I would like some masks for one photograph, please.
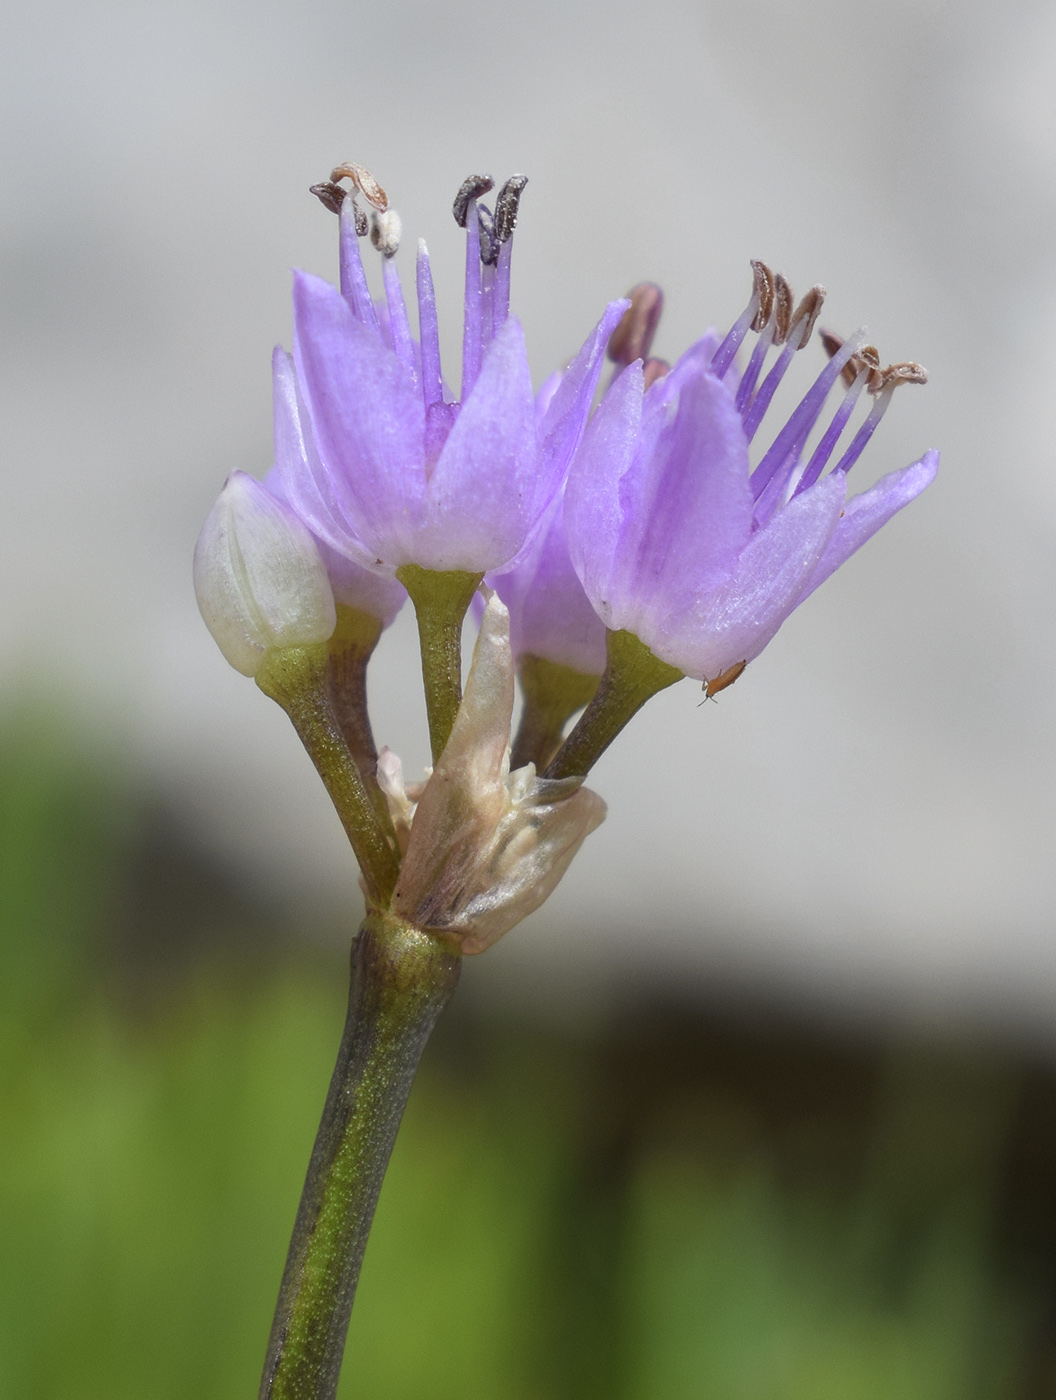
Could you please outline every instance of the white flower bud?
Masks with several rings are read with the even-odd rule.
[[[273,649],[320,643],[330,638],[336,624],[335,606],[327,573],[311,533],[287,505],[277,499],[258,481],[244,472],[230,475],[200,534],[194,557],[194,584],[200,612],[225,657],[236,670],[251,677],[256,674],[266,654]]]

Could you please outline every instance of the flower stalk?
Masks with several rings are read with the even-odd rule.
[[[659,659],[631,631],[609,631],[607,642],[608,663],[593,698],[570,735],[546,770],[545,778],[585,777],[601,755],[641,707],[654,695],[683,678],[683,672]]]
[[[358,766],[342,735],[330,699],[327,643],[275,649],[267,653],[256,674],[257,685],[286,711],[326,787],[359,862],[369,905],[385,908],[395,888],[400,868],[395,842],[383,828]]]
[[[332,1400],[336,1394],[349,1320],[366,1243],[384,1175],[421,1054],[438,1017],[457,986],[462,956],[441,940],[388,915],[375,913],[367,916],[352,946],[350,995],[344,1032],[308,1171],[289,1250],[259,1392],[259,1400]]]
[[[532,761],[541,773],[560,748],[565,726],[572,715],[586,706],[597,690],[600,678],[596,675],[588,675],[541,656],[525,654],[520,658],[518,673],[524,698],[521,718],[511,755],[511,769],[517,769]]]
[[[438,571],[407,563],[397,570],[397,577],[405,587],[415,609],[419,633],[423,678],[432,756],[435,763],[443,752],[455,721],[462,696],[461,655],[461,637],[463,620],[484,574],[458,570]]]

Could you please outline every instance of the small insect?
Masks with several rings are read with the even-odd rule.
[[[712,679],[704,678],[702,688],[705,694],[705,700],[712,699],[720,692],[730,686],[738,679],[745,669],[747,664],[746,659],[734,664]]]

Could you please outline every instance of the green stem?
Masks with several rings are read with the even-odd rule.
[[[377,751],[368,710],[366,681],[368,665],[383,630],[380,619],[354,608],[337,604],[337,625],[328,645],[329,659],[329,691],[335,719],[358,769],[387,840],[394,850],[398,846],[387,802],[377,780]]]
[[[603,752],[647,700],[684,677],[682,672],[657,658],[635,635],[627,631],[609,631],[607,640],[608,664],[592,700],[543,776],[549,778],[585,776]]]
[[[400,870],[396,849],[384,832],[361,775],[338,726],[329,696],[327,643],[278,649],[268,652],[255,678],[259,687],[285,709],[325,785],[345,829],[363,873],[370,904],[385,908],[391,897]]]
[[[483,575],[461,571],[433,571],[408,563],[397,570],[397,577],[405,586],[416,611],[420,641],[424,685],[433,762],[438,761],[450,735],[462,697],[461,672],[461,634],[464,617]]]
[[[437,939],[387,915],[368,915],[353,944],[351,984],[346,1025],[303,1190],[281,1287],[259,1394],[260,1400],[332,1400],[336,1394],[347,1330],[365,1246],[383,1178],[420,1056],[438,1017],[457,985],[461,957]]]
[[[517,769],[532,761],[541,772],[560,748],[565,726],[573,714],[587,705],[597,689],[600,678],[596,675],[588,675],[542,657],[526,653],[519,660],[518,671],[524,698],[522,714],[511,757],[511,769]]]

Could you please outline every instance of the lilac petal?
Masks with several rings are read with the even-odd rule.
[[[539,513],[534,507],[538,458],[532,385],[521,325],[512,317],[505,322],[488,349],[473,391],[461,408],[426,487],[424,506],[415,540],[415,561],[432,569],[482,571],[501,568],[520,550]]]
[[[410,375],[378,335],[356,321],[343,298],[326,281],[298,272],[294,290],[295,329],[294,358],[311,417],[318,450],[346,519],[367,548],[388,565],[410,561],[409,541],[425,487],[423,454],[424,410]]]
[[[608,626],[612,612],[611,584],[624,522],[624,510],[621,498],[622,479],[633,463],[642,419],[643,377],[641,362],[633,362],[615,379],[588,425],[570,468],[565,497],[565,517],[570,555],[574,567],[594,608]]]
[[[606,629],[587,597],[570,560],[564,521],[563,499],[559,496],[549,507],[534,544],[513,569],[490,577],[489,582],[509,609],[512,647],[516,658],[526,654],[542,657],[586,675],[601,675],[606,665]]]
[[[803,596],[804,587],[823,555],[839,519],[844,500],[844,481],[830,475],[814,488],[797,497],[754,534],[740,556],[735,573],[726,584],[700,599],[694,607],[663,619],[649,634],[641,637],[658,656],[698,679],[714,678],[739,661],[749,661],[759,655]]]
[[[743,425],[730,390],[708,371],[683,387],[674,419],[665,427],[651,461],[649,475],[620,543],[620,551],[628,596],[634,595],[646,610],[661,599],[666,612],[691,607],[695,598],[718,587],[732,573],[751,533],[753,502],[749,486],[750,469]]]
[[[630,303],[625,298],[611,303],[563,375],[547,405],[540,426],[540,440],[543,463],[540,479],[541,506],[545,506],[564,477],[573,453],[584,429],[604,362],[608,341]]]
[[[915,498],[934,480],[939,465],[939,452],[931,450],[915,463],[883,477],[870,489],[848,502],[825,551],[810,577],[799,601],[807,597],[902,508]]]

